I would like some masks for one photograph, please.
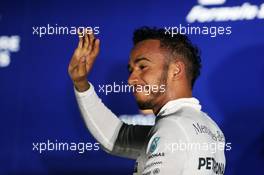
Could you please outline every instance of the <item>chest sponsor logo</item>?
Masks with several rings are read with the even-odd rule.
[[[213,132],[206,126],[198,123],[194,124],[193,122],[193,127],[195,131],[196,135],[203,134],[208,134],[214,141],[225,142],[225,140],[224,135],[219,131]]]
[[[199,159],[198,166],[198,170],[213,170],[214,173],[218,175],[223,175],[224,173],[225,168],[225,164],[224,163],[218,162],[212,157],[200,157]]]
[[[165,155],[165,153],[163,152],[159,152],[161,153],[152,154],[147,158],[150,159],[158,157],[164,157]]]
[[[156,162],[152,162],[144,167],[144,171],[145,170],[152,167],[157,165],[161,165],[162,163],[162,161],[158,161]]]
[[[158,168],[157,168],[153,170],[153,175],[159,174],[160,173],[160,169]]]

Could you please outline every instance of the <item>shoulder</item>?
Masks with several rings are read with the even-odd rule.
[[[180,139],[188,140],[195,135],[196,135],[195,127],[194,127],[196,122],[194,119],[187,116],[169,116],[171,117],[166,117],[159,120],[156,124],[153,130],[153,133],[151,134],[157,134],[164,138],[171,139],[175,140]]]

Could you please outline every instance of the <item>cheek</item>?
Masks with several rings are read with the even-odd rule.
[[[163,69],[160,69],[158,70],[154,71],[147,71],[141,74],[141,78],[142,80],[145,84],[154,85],[158,85],[160,81],[160,79],[162,76],[162,71],[159,71]]]

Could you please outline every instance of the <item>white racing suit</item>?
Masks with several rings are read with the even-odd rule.
[[[84,92],[75,91],[78,104],[86,125],[90,132],[101,145],[104,150],[111,154],[134,159],[137,159],[134,174],[152,175],[150,174],[159,175],[220,175],[224,174],[225,166],[225,157],[224,153],[225,139],[222,132],[214,121],[207,115],[201,111],[201,107],[198,100],[194,98],[183,98],[171,101],[163,106],[157,116],[156,121],[154,126],[129,125],[124,123],[103,104],[95,92],[91,83],[90,89]]]
[[[156,118],[154,114],[146,114],[148,115],[142,114],[137,114],[135,115],[120,115],[119,118],[122,121],[127,124],[136,125],[148,125],[153,126],[155,124],[155,120]]]

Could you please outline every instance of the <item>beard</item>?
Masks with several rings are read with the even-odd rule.
[[[137,101],[137,104],[140,110],[152,109],[153,107],[153,105],[150,100],[146,101]]]
[[[157,92],[150,91],[150,94],[146,96],[148,96],[149,97],[144,100],[136,100],[137,102],[137,106],[138,104],[139,109],[143,110],[148,109],[153,109],[156,104],[156,102],[155,101],[161,96],[165,93],[166,89],[165,90],[164,92],[160,92],[160,90]],[[160,78],[158,80],[158,84],[157,82],[158,87],[161,87],[161,85],[165,85],[165,89],[167,85],[168,68],[169,65],[165,63],[164,68],[163,66],[163,71]]]

